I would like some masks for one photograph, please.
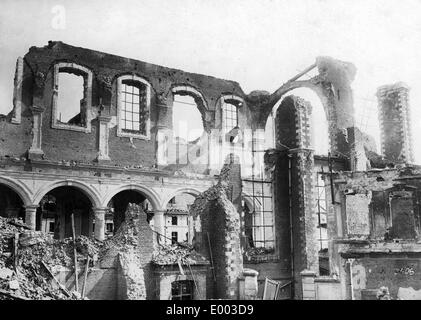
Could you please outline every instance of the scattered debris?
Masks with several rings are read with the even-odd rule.
[[[177,264],[179,260],[185,265],[191,264],[192,265],[199,264],[208,263],[207,259],[203,256],[195,251],[192,246],[188,245],[184,245],[182,246],[178,244],[169,245],[165,244],[159,244],[156,251],[154,253],[152,260],[155,264],[162,265]]]
[[[381,286],[383,287],[380,287],[376,294],[377,301],[378,300],[391,300],[389,292],[389,289],[387,287]]]
[[[14,219],[0,217],[0,300],[5,299],[27,299],[34,300],[57,299],[81,299],[80,295],[74,293],[70,294],[61,288],[61,284],[57,287],[54,274],[51,270],[57,269],[57,265],[67,267],[73,266],[73,243],[72,239],[57,240],[53,239],[51,235],[43,233],[39,231],[28,230],[25,224],[19,222]],[[92,257],[98,254],[102,243],[80,235],[75,241],[78,254],[78,263],[84,263],[88,255]],[[13,242],[17,233],[19,235],[18,248],[13,248]]]

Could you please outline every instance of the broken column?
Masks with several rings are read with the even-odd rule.
[[[25,209],[25,223],[32,229],[30,230],[35,230],[36,228],[36,213],[38,206],[39,205],[34,205],[32,206],[26,206]]]
[[[105,239],[105,215],[108,210],[108,208],[94,208],[93,211],[94,211],[95,219],[95,229],[94,231],[95,239],[102,241]]]
[[[381,151],[386,160],[395,163],[409,163],[413,161],[411,132],[410,121],[410,110],[408,98],[409,88],[405,83],[399,82],[394,84],[381,86],[377,91],[379,118],[381,133]]]

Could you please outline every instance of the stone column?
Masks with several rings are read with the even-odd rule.
[[[44,108],[35,106],[31,106],[30,109],[33,115],[33,122],[32,133],[33,137],[32,144],[28,152],[29,159],[40,158],[44,153],[41,148],[42,142],[42,113],[44,110]]]
[[[35,230],[36,228],[36,213],[38,206],[39,205],[31,205],[25,207],[25,224],[26,224],[32,229],[30,230]]]
[[[158,239],[160,239],[159,242],[161,243],[165,242],[165,238],[159,236],[161,235],[158,234],[165,235],[165,222],[164,215],[165,211],[163,210],[156,210],[158,211],[154,211],[154,217],[153,215],[154,223],[154,231],[156,231],[158,233],[155,238],[158,243]]]
[[[95,217],[95,227],[94,231],[95,239],[102,241],[105,239],[105,215],[109,208],[105,207],[103,208],[93,208],[94,213]]]
[[[317,273],[319,268],[318,255],[318,245],[316,237],[317,225],[316,220],[313,216],[314,208],[314,159],[312,149],[296,149],[294,150],[289,150],[291,157],[291,177],[292,217],[294,250],[293,250],[296,285],[295,296],[298,299],[302,297],[301,286],[300,280],[301,276],[300,272],[306,270],[310,270]]]
[[[108,161],[110,160],[109,155],[108,142],[109,134],[109,130],[108,126],[110,121],[111,121],[111,116],[100,115],[97,117],[98,127],[98,154],[96,160],[98,162],[104,161]]]

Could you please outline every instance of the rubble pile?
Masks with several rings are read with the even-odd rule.
[[[59,266],[74,268],[73,244],[73,240],[69,238],[62,240],[54,240],[51,235],[36,231],[32,231],[23,223],[14,219],[0,217],[0,299],[32,299],[36,300],[57,299],[77,299],[80,295],[67,292],[58,286],[50,272]],[[83,264],[88,254],[94,259],[100,250],[101,243],[80,235],[75,241],[77,250],[78,262]],[[14,238],[19,239],[16,246],[14,243]]]
[[[240,228],[240,222],[239,215],[233,203],[229,199],[230,189],[230,176],[231,164],[229,163],[224,165],[221,170],[217,184],[197,196],[190,208],[190,213],[193,217],[195,221],[200,220],[200,216],[204,213],[211,202],[217,203],[227,214],[225,215],[226,231],[231,232],[239,232]]]
[[[169,245],[163,244],[159,244],[156,249],[153,255],[152,261],[156,264],[160,265],[164,265],[177,264],[179,260],[183,265],[193,265],[203,263],[207,263],[206,258],[195,251],[191,245],[183,244],[184,245],[177,244]]]
[[[105,256],[108,251],[117,251],[123,279],[125,283],[126,293],[125,298],[129,300],[146,300],[146,290],[144,274],[141,257],[141,253],[139,249],[139,230],[138,226],[140,219],[144,219],[146,215],[141,205],[129,203],[125,213],[125,219],[122,223],[114,236],[105,241],[102,250],[101,255]]]

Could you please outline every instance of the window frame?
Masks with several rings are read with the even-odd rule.
[[[272,198],[271,196],[263,195],[259,194],[254,197],[254,209],[253,206],[253,198],[249,199],[249,201],[246,201],[247,198],[243,197],[244,201],[243,210],[244,214],[251,215],[248,217],[244,217],[244,228],[246,236],[251,231],[251,239],[247,238],[248,243],[247,246],[254,248],[262,248],[265,250],[276,250],[275,225],[275,219],[274,215],[273,210],[263,210],[262,203],[266,199]],[[270,217],[271,223],[267,224],[265,220],[265,215],[269,213]],[[269,234],[272,234],[273,239],[269,239]],[[271,229],[269,233],[266,232],[267,229]],[[250,241],[252,242],[253,246],[250,245]],[[248,211],[247,213],[245,209],[247,207]],[[251,224],[247,224],[246,221],[250,223]]]
[[[176,231],[172,231],[171,234],[171,244],[175,244],[178,243],[178,232]],[[175,237],[175,241],[174,239]]]
[[[151,115],[150,111],[151,99],[151,86],[149,82],[143,78],[136,75],[122,75],[117,78],[117,136],[122,137],[129,137],[138,139],[149,140],[151,139],[150,128],[150,119]],[[123,91],[122,93],[123,81],[128,80],[134,82],[138,82],[145,85],[146,95],[146,105],[145,107],[148,113],[148,117],[146,121],[146,125],[145,134],[132,132],[127,132],[121,125],[121,121],[122,117],[121,114],[123,110],[123,104],[122,99]]]
[[[328,218],[327,200],[326,189],[326,184],[324,180],[324,172],[316,172],[315,177],[316,181],[315,182],[315,215],[317,219],[316,223],[317,233],[317,239],[319,247],[319,250],[329,249]],[[325,238],[323,235],[322,229],[325,229]]]
[[[91,133],[91,124],[92,116],[91,118],[92,102],[92,85],[93,75],[92,71],[87,68],[72,62],[59,62],[54,65],[53,88],[53,97],[52,112],[51,127],[55,129],[69,130],[87,133]],[[72,74],[83,77],[84,85],[84,100],[86,110],[85,119],[86,126],[79,126],[60,122],[57,117],[58,113],[58,96],[60,88],[59,85],[59,74],[60,72]],[[73,70],[73,72],[60,71],[63,69]]]
[[[244,99],[238,96],[234,95],[223,95],[221,98],[221,123],[222,129],[224,133],[227,133],[235,127],[231,128],[232,129],[227,130],[226,125],[226,119],[227,117],[225,105],[228,104],[232,105],[236,107],[236,126],[239,127],[239,110],[245,103]]]
[[[194,300],[194,281],[192,280],[178,280],[171,282],[171,300]],[[185,285],[189,292],[184,294],[182,289]],[[180,294],[174,295],[173,292],[174,289],[178,289],[179,293]],[[183,297],[190,297],[190,299],[183,299]],[[174,299],[174,298],[178,298],[179,299]],[[177,288],[174,287],[178,286],[177,287]]]

